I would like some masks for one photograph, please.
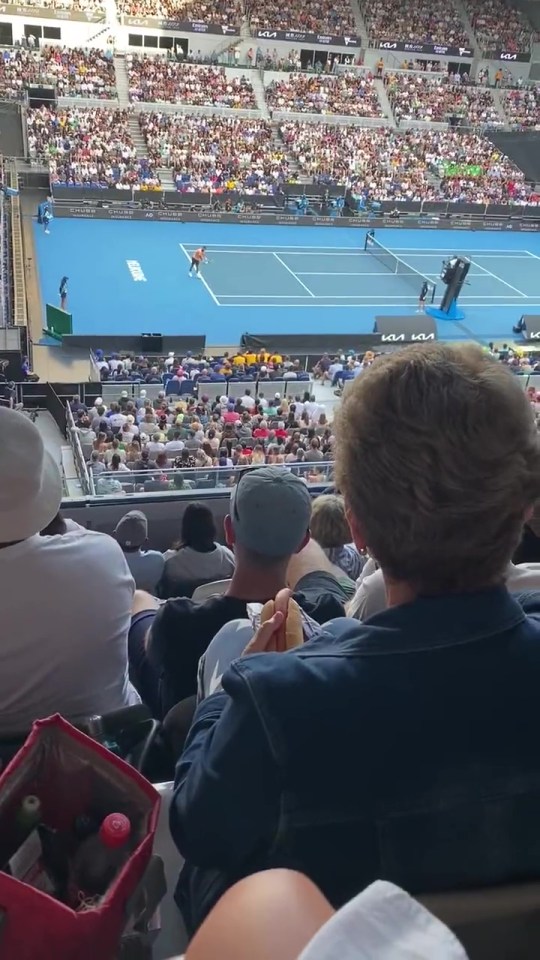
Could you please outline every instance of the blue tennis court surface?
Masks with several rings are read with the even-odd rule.
[[[74,333],[99,336],[106,334],[132,335],[152,330],[166,335],[205,334],[209,345],[236,343],[242,333],[371,333],[375,314],[405,314],[415,311],[422,277],[394,274],[372,254],[364,252],[364,229],[169,223],[55,219],[48,236],[35,226],[42,300],[57,304],[60,277],[69,276],[69,307],[74,317]],[[467,314],[463,323],[438,321],[439,336],[449,339],[511,337],[511,327],[523,313],[540,312],[540,235],[486,232],[389,229],[377,231],[376,237],[410,267],[437,283],[436,305],[445,291],[439,277],[442,260],[455,253],[471,257],[472,267],[460,302]],[[202,279],[187,277],[192,250],[206,244],[209,261],[202,269]]]

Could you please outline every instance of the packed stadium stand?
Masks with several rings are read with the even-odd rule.
[[[111,55],[99,49],[84,50],[45,46],[38,50],[18,49],[10,51],[0,59],[0,93],[3,98],[24,98],[28,85],[45,84],[54,84],[60,96],[87,98],[116,99],[114,62]]]
[[[128,59],[129,83],[129,94],[131,102],[158,102],[181,103],[191,106],[209,106],[250,109],[255,108],[256,103],[251,82],[246,76],[228,75],[224,67],[179,64],[166,59],[151,57],[141,58],[136,55],[130,55]]]
[[[511,52],[528,51],[534,38],[534,31],[526,16],[519,8],[517,4],[503,0],[464,0],[466,9],[473,27],[476,40],[482,51],[490,51],[501,50]]]
[[[356,31],[356,23],[350,3],[346,0],[338,0],[330,5],[321,0],[312,0],[308,3],[303,3],[299,0],[294,0],[285,8],[274,0],[250,0],[248,7],[250,23],[256,29],[307,31],[314,33],[341,35]]]
[[[172,168],[177,189],[183,192],[212,189],[241,190],[246,193],[271,193],[279,181],[287,178],[288,165],[284,150],[274,141],[272,127],[267,120],[226,117],[187,116],[154,112],[140,114],[139,121],[148,146],[148,154],[154,164]]]
[[[269,106],[278,111],[286,111],[327,115],[334,114],[348,116],[379,117],[383,115],[382,107],[377,92],[374,79],[370,73],[346,74],[338,77],[328,76],[311,76],[303,74],[292,74],[286,79],[273,81],[266,89],[266,100]]]
[[[88,184],[97,186],[103,184],[120,188],[138,184],[154,185],[159,182],[155,172],[145,158],[137,157],[129,129],[130,114],[128,110],[91,110],[79,108],[53,109],[42,107],[28,111],[27,116],[29,152],[31,157],[48,162],[52,183],[76,185]]]
[[[505,122],[495,106],[491,90],[471,87],[451,79],[446,73],[436,76],[432,74],[416,74],[412,75],[402,72],[391,73],[387,72],[385,76],[385,84],[396,121],[417,120],[436,122],[448,122],[451,117],[458,117],[476,125],[501,125]]]
[[[505,93],[503,101],[503,108],[511,124],[519,128],[527,128],[540,129],[540,91],[536,88],[529,88],[509,91]]]
[[[416,43],[444,44],[458,47],[471,42],[457,6],[445,0],[423,0],[417,3],[408,3],[401,0],[365,0],[361,4],[361,9],[371,38],[375,41],[398,41]]]
[[[211,3],[199,3],[194,0],[139,0],[119,0],[117,5],[119,12],[137,17],[146,16],[182,21],[200,21],[220,25],[239,26],[242,16],[242,5],[236,0],[217,0]]]

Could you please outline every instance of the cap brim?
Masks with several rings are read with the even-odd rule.
[[[3,543],[24,540],[42,531],[54,519],[60,507],[63,491],[62,479],[59,467],[50,453],[45,449],[44,453],[42,477],[40,490],[35,500],[24,505],[24,516],[15,511],[0,517],[0,538]]]

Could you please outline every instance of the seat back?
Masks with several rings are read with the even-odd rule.
[[[197,587],[192,594],[192,599],[196,601],[202,601],[207,599],[212,596],[221,595],[225,592],[231,582],[231,579],[225,579],[203,584]]]
[[[452,930],[459,939],[471,960],[529,960],[534,957],[540,957],[540,881],[491,888],[423,895],[416,898]]]

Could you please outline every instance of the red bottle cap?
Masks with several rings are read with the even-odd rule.
[[[131,824],[129,818],[121,813],[113,813],[104,818],[99,830],[99,836],[104,845],[110,848],[116,848],[121,846],[127,842],[131,832]]]

